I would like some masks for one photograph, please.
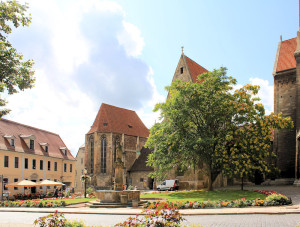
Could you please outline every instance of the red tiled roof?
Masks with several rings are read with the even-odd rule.
[[[127,135],[131,135],[143,137],[147,138],[149,135],[149,131],[138,116],[135,111],[130,110],[102,103],[100,107],[99,111],[93,124],[91,128],[88,133],[89,134],[97,131],[102,132],[108,132],[123,133]]]
[[[197,82],[197,76],[204,73],[208,72],[208,70],[207,70],[201,66],[197,63],[186,56],[185,55],[186,62],[187,64],[191,75],[194,83]]]
[[[297,42],[296,38],[291,38],[293,39],[286,40],[282,42],[280,47],[277,65],[276,70],[276,72],[285,70],[289,69],[297,67],[296,66],[296,61],[294,55],[295,50],[296,52]]]
[[[51,157],[71,160],[75,160],[70,151],[68,150],[66,157],[59,148],[61,147],[66,147],[66,146],[58,134],[57,134],[40,129],[25,125],[12,121],[5,119],[0,119],[0,149],[7,150],[12,150],[23,153],[39,155],[47,156]],[[20,138],[20,135],[31,135],[35,136],[34,145],[34,150],[30,150],[22,138]],[[4,136],[6,135],[15,137],[15,147],[11,147],[8,140]],[[48,143],[48,152],[45,152],[39,143]]]

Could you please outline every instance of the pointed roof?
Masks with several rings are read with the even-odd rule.
[[[204,73],[206,73],[209,71],[207,70],[203,67],[185,55],[183,55],[185,58],[186,63],[189,70],[191,76],[194,83],[197,82],[198,82],[197,79],[198,76]]]
[[[128,135],[138,136],[147,138],[149,135],[149,130],[144,124],[138,116],[135,111],[130,110],[102,103],[98,113],[95,120],[88,133],[89,134],[96,132],[109,132],[120,133]]]
[[[296,61],[294,56],[294,52],[296,51],[297,46],[297,42],[296,38],[292,38],[284,41],[281,41],[278,46],[277,54],[275,62],[275,66],[274,68],[275,73],[278,72],[294,68],[296,68]]]
[[[30,154],[47,156],[51,157],[71,160],[75,160],[71,152],[67,149],[66,155],[59,149],[66,146],[63,141],[59,135],[45,130],[22,124],[2,118],[0,121],[0,149],[5,150],[13,150],[17,152]],[[24,141],[24,137],[21,135],[29,135],[34,137],[34,150],[29,149]],[[7,139],[7,135],[14,137],[14,147],[12,147]],[[48,145],[48,152],[45,151],[43,147],[44,143]]]
[[[136,159],[129,171],[129,172],[140,171],[154,171],[153,167],[147,166],[146,160],[147,161],[149,154],[153,151],[148,148],[142,147],[140,156]]]

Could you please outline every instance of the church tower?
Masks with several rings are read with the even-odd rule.
[[[184,82],[192,81],[193,83],[197,82],[197,76],[207,72],[209,71],[207,70],[191,59],[185,55],[184,56],[183,50],[183,46],[182,48],[182,53],[180,57],[179,61],[174,74],[172,81],[173,82],[177,80],[180,80]]]
[[[284,117],[290,117],[294,123],[294,128],[290,130],[286,129],[279,131],[276,130],[274,134],[273,150],[276,155],[277,153],[277,166],[281,171],[280,178],[291,179],[287,183],[291,183],[296,179],[295,184],[300,177],[299,172],[300,126],[300,34],[298,30],[297,37],[283,41],[282,40],[282,36],[278,45],[273,72],[274,80],[274,110],[275,114],[282,113]]]

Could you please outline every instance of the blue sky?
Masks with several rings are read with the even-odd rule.
[[[34,59],[37,79],[33,89],[8,97],[8,106],[12,111],[6,118],[58,133],[75,156],[80,145],[84,143],[84,136],[92,124],[102,102],[135,110],[147,126],[151,127],[158,115],[151,112],[156,102],[164,101],[166,94],[164,87],[170,84],[181,53],[181,45],[186,55],[209,70],[223,66],[228,67],[228,73],[236,78],[239,84],[253,83],[261,85],[260,97],[269,114],[273,109],[273,79],[272,72],[277,46],[282,34],[283,40],[295,37],[298,29],[298,0],[283,1],[275,0],[258,1],[218,0],[205,1],[197,0],[118,0],[112,1],[90,0],[30,0],[29,11],[32,15],[32,23],[29,27],[17,29],[9,38],[13,44],[25,57]]]

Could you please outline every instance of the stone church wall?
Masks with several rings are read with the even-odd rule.
[[[100,189],[111,189],[112,187],[114,176],[114,161],[115,141],[119,140],[121,144],[124,143],[123,150],[123,160],[125,168],[124,173],[126,174],[136,159],[138,157],[136,153],[137,147],[138,142],[138,137],[115,133],[106,133],[96,132],[86,136],[85,153],[86,161],[86,165],[89,175],[91,172],[91,141],[94,141],[94,161],[92,179],[91,183],[95,188]],[[105,136],[107,145],[106,150],[106,173],[101,173],[101,137]],[[139,138],[140,141],[143,146],[146,141],[146,138]],[[125,174],[124,181],[124,185],[127,177]]]
[[[274,78],[274,110],[275,114],[282,113],[284,117],[290,116],[295,124],[296,118],[296,75],[295,70],[289,70],[288,72],[280,73],[276,74]],[[277,154],[277,167],[281,170],[280,177],[285,178],[293,178],[295,170],[295,158],[296,142],[295,138],[296,132],[295,128],[291,130],[284,129],[279,132],[277,130],[275,131],[273,147],[275,154]]]

